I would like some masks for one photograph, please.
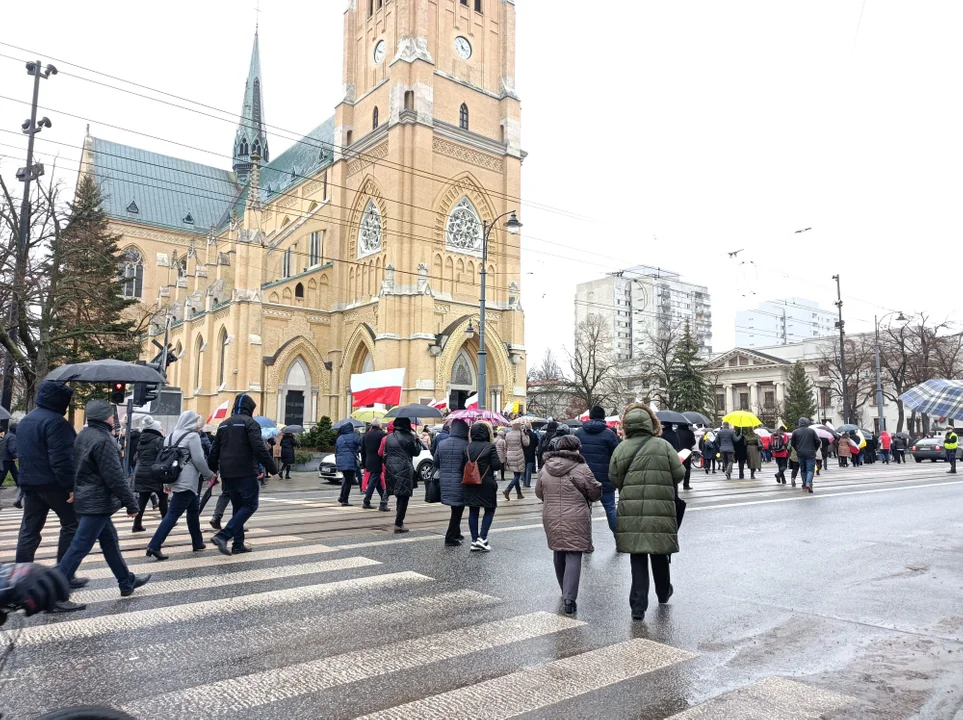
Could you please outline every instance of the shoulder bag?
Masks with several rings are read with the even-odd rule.
[[[471,459],[468,447],[465,451],[466,455],[466,463],[463,473],[462,485],[482,485],[482,475],[479,470],[478,463],[482,455],[488,452],[490,444],[481,451],[475,460]]]

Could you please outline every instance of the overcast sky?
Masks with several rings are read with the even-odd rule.
[[[826,0],[690,1],[592,4],[567,0],[518,0],[518,83],[523,105],[523,147],[530,153],[523,167],[521,218],[525,225],[522,290],[530,365],[549,347],[571,346],[575,284],[640,262],[680,272],[685,279],[708,286],[712,297],[715,351],[731,348],[735,333],[735,311],[772,298],[807,297],[830,309],[836,297],[832,274],[841,274],[848,329],[871,328],[874,313],[927,311],[956,319],[962,263],[958,213],[963,190],[963,122],[959,78],[963,60],[963,4],[957,0]],[[0,96],[30,101],[31,81],[20,62],[34,54],[62,71],[41,86],[41,102],[55,126],[39,135],[38,151],[57,154],[72,187],[87,119],[99,137],[228,168],[235,123],[198,114],[145,100],[67,74],[121,84],[70,66],[70,62],[235,113],[239,111],[254,31],[254,0],[168,0],[142,11],[140,4],[110,0],[5,3],[0,40],[31,52],[1,46],[0,73]],[[260,33],[267,123],[302,135],[329,117],[340,98],[344,0],[261,0]],[[0,153],[0,171],[9,183],[24,160],[25,139],[18,132],[29,108],[0,98],[0,131]],[[291,143],[275,133],[270,140],[275,157]]]

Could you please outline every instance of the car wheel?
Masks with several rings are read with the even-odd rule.
[[[920,458],[914,458],[917,464],[918,463],[922,463],[922,459]]]
[[[933,463],[935,463],[939,460],[938,459],[932,458],[929,460]]]
[[[433,472],[433,463],[429,461],[425,461],[418,466],[418,474],[422,482],[427,483],[431,479]]]

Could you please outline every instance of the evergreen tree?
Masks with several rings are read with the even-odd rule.
[[[690,325],[687,321],[681,338],[675,348],[672,358],[669,387],[669,408],[682,412],[693,411],[713,415],[714,396],[705,375],[705,364],[699,356],[699,347],[691,333]]]
[[[806,417],[815,421],[817,412],[813,394],[814,386],[806,374],[804,366],[801,362],[796,362],[791,371],[785,399],[784,421],[788,427],[793,428],[800,417]]]

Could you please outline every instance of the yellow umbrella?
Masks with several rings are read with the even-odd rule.
[[[722,418],[723,422],[728,422],[731,426],[735,427],[752,428],[763,424],[752,412],[742,410],[738,410],[730,413]]]
[[[370,423],[376,418],[384,418],[386,411],[370,408],[366,408],[364,409],[360,409],[352,413],[351,417],[361,422]]]

